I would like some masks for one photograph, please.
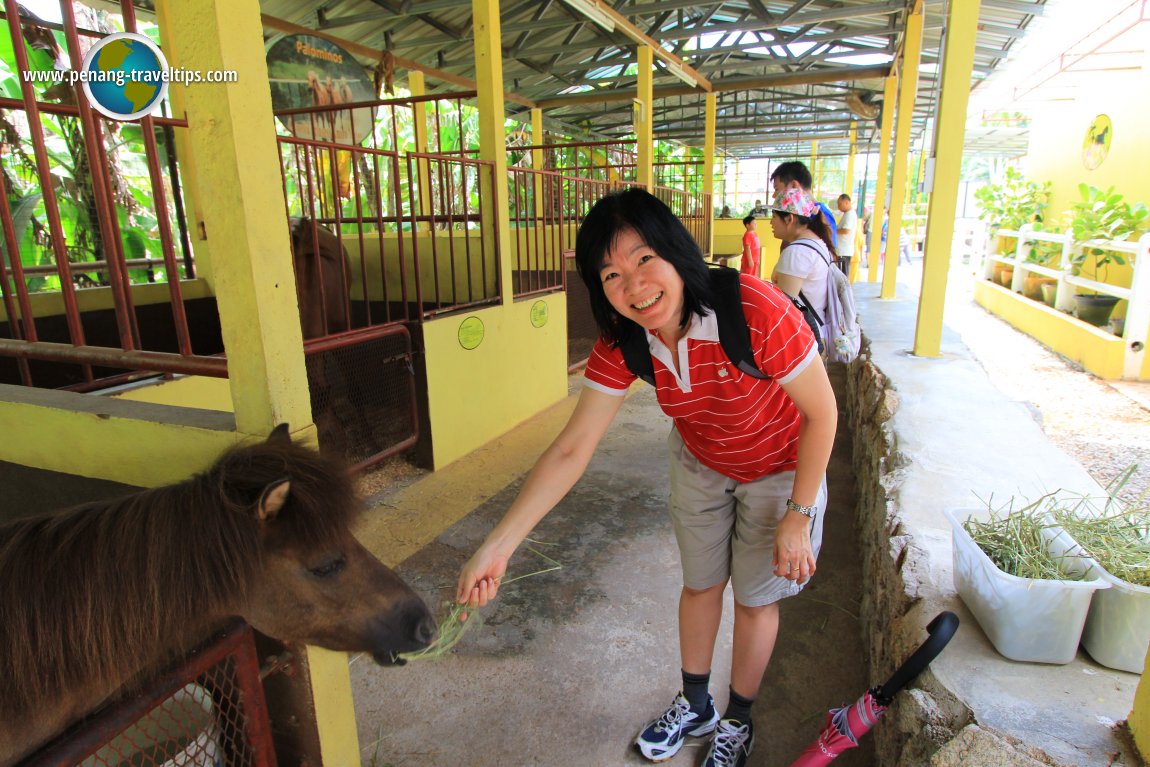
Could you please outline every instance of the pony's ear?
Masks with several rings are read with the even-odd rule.
[[[271,444],[290,444],[291,442],[289,427],[287,423],[281,423],[273,429],[266,441]]]
[[[290,479],[284,478],[268,484],[263,491],[259,500],[257,511],[259,521],[267,521],[276,517],[283,507],[290,493]]]

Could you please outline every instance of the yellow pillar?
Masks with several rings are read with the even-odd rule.
[[[910,132],[917,91],[917,77],[923,25],[923,9],[921,0],[917,0],[907,21],[906,36],[900,70],[899,104],[895,140],[887,244],[887,255],[885,259],[880,298],[891,298],[895,297],[899,247],[901,240],[903,207],[905,201]]]
[[[935,158],[933,186],[929,196],[928,224],[924,248],[923,280],[913,347],[913,354],[936,358],[940,353],[944,305],[958,197],[967,108],[979,13],[979,0],[969,0],[965,3],[951,3],[949,7],[946,44],[943,62],[940,99],[935,125],[936,142],[933,154]]]
[[[484,207],[494,218],[495,229],[493,233],[500,264],[501,299],[505,306],[513,302],[513,266],[511,255],[505,134],[505,123],[500,16],[498,0],[472,0],[474,40],[475,78],[478,84],[478,99],[480,138],[480,159],[494,164],[494,188],[490,199],[495,203]]]
[[[706,206],[705,215],[712,219],[714,218],[714,170],[716,142],[717,98],[716,93],[708,93],[705,98],[705,132],[703,166],[704,170],[703,189],[704,193],[710,196],[710,202]],[[703,244],[706,256],[713,253],[714,223],[707,223],[708,241]]]
[[[818,154],[818,142],[815,140],[811,140],[811,163],[810,168],[812,171],[812,191],[816,198],[821,198],[821,163]]]
[[[211,271],[210,244],[203,236],[205,230],[201,225],[203,221],[199,196],[197,165],[186,131],[172,128],[181,186],[184,193],[183,200],[188,237],[195,255],[195,276],[212,285]],[[179,57],[179,51],[167,43],[174,37],[170,18],[166,14],[157,18],[166,60],[173,69],[187,69]],[[169,84],[168,96],[173,116],[186,114],[186,84],[174,81]],[[178,261],[182,255],[182,248],[177,243],[176,250]]]
[[[651,190],[654,184],[653,169],[654,165],[653,114],[653,53],[649,46],[642,45],[637,48],[638,74],[637,91],[635,105],[636,114],[635,119],[637,146],[637,183]]]
[[[879,259],[881,250],[881,232],[883,220],[883,211],[886,206],[887,185],[892,131],[898,77],[890,76],[885,79],[883,108],[880,133],[879,162],[876,177],[876,190],[871,222],[871,235],[868,260],[868,282],[878,282]]]
[[[278,423],[285,422],[314,440],[287,221],[268,212],[282,211],[284,202],[265,58],[259,3],[209,0],[193,3],[162,0],[156,9],[174,33],[165,46],[184,67],[193,71],[232,70],[238,75],[234,84],[197,84],[186,89],[189,143],[199,161],[198,178],[204,228],[208,240],[227,245],[214,248],[212,267],[237,428],[241,434],[264,436]],[[318,650],[305,647],[304,664],[315,709],[321,763],[359,766],[359,750],[346,654]]]
[[[267,213],[284,209],[280,164],[262,43],[262,29],[258,4],[207,0],[197,3],[170,2],[161,3],[174,34],[168,44],[183,67],[193,70],[236,70],[238,77],[234,84],[198,84],[186,89],[189,143],[197,159],[204,229],[209,240],[227,247],[216,247],[212,266],[238,430],[244,434],[264,436],[279,422],[287,422],[297,431],[312,422],[286,219]]]
[[[419,102],[414,105],[413,120],[413,135],[416,153],[428,153],[428,126],[426,102]],[[420,204],[421,212],[426,213],[432,210],[432,201],[430,169],[427,159],[417,158],[416,163]],[[426,96],[425,77],[423,71],[413,70],[408,73],[408,87],[412,96]],[[422,221],[417,224],[416,231],[427,231],[431,223]]]
[[[849,132],[849,151],[847,165],[846,176],[842,192],[852,196],[852,202],[856,212],[859,210],[859,201],[854,199],[856,196],[853,190],[854,171],[854,167],[857,139],[857,128],[855,122],[851,122]]]
[[[1128,724],[1138,751],[1144,759],[1150,756],[1150,677],[1144,669],[1137,689],[1132,711],[1128,718]],[[1148,649],[1145,669],[1150,669],[1150,647]]]
[[[542,110],[538,108],[532,108],[530,112],[532,129],[532,144],[538,146],[543,145],[545,140],[545,132],[543,124]],[[544,186],[542,178],[536,176],[534,186],[535,214],[542,227],[545,210],[544,201]],[[531,166],[533,170],[540,171],[544,170],[544,149],[532,149],[532,155]]]

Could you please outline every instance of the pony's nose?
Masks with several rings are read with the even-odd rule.
[[[437,626],[434,620],[430,614],[425,612],[415,626],[413,638],[423,646],[429,645],[436,635],[437,631]]]

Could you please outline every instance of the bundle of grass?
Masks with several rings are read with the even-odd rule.
[[[472,627],[482,624],[482,619],[478,610],[470,610],[466,605],[446,600],[442,605],[445,613],[439,624],[437,639],[424,649],[415,652],[401,654],[400,658],[406,661],[427,660],[440,658],[449,653]],[[504,579],[501,584],[501,589],[516,581],[561,569],[562,565],[554,559],[538,550],[536,546],[556,546],[527,538],[524,548],[547,562],[549,566],[535,571]]]
[[[1055,525],[1047,511],[1057,495],[1052,492],[1017,510],[1013,509],[1013,500],[1006,508],[990,509],[990,518],[983,522],[970,517],[962,525],[973,540],[1002,571],[1021,578],[1058,580],[1065,578],[1060,569],[1058,560],[1049,553],[1044,531]]]
[[[1147,503],[1145,494],[1133,500],[1126,500],[1121,497],[1121,492],[1138,467],[1132,466],[1120,475],[1107,489],[1107,496],[1101,499],[1082,496],[1069,497],[1063,496],[1051,510],[1051,515],[1077,542],[1087,555],[1113,576],[1134,585],[1150,587],[1150,507]]]

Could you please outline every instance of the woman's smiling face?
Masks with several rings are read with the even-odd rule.
[[[632,229],[624,229],[619,232],[607,253],[600,271],[600,277],[606,297],[616,311],[650,331],[659,330],[666,336],[678,328],[683,309],[683,281],[672,264],[662,258]]]

